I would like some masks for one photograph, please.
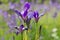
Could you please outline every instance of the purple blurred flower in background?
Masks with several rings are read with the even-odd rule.
[[[5,10],[3,14],[4,20],[7,24],[9,28],[8,32],[13,32],[15,27],[16,25],[17,27],[16,20],[15,14],[10,14],[6,11]]]
[[[20,0],[20,3],[23,4],[24,4],[25,0]]]
[[[7,22],[8,20],[8,12],[4,11],[3,13],[4,21]]]
[[[58,2],[57,4],[57,0],[50,0],[50,5],[55,6],[57,6]]]
[[[60,11],[60,5],[59,3],[56,7],[58,12],[59,9]]]
[[[9,2],[9,8],[12,9],[16,9],[16,7],[21,6],[19,4],[15,3]]]
[[[16,26],[17,26],[16,22],[16,18],[14,14],[10,16],[10,20],[9,18],[7,23],[8,25],[11,29],[15,27]]]
[[[1,14],[3,12],[1,8],[0,11]]]
[[[10,10],[11,9],[13,9],[17,6],[16,5],[10,2],[9,5]]]
[[[16,25],[17,27],[16,20],[15,14],[10,14],[6,11],[3,11],[3,14],[4,20],[8,26],[7,28],[9,28],[7,32],[6,30],[6,34],[9,33],[16,31],[14,29]]]

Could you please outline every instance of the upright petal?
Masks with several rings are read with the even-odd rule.
[[[19,30],[21,33],[24,29],[23,30],[24,26],[24,25],[20,25]]]
[[[37,11],[35,11],[33,16],[34,16],[36,22],[38,22],[39,18],[39,15]]]
[[[36,11],[35,11],[33,16],[35,17],[33,18],[38,18],[39,16],[38,12]]]
[[[21,13],[23,21],[24,19],[24,22],[27,18],[28,11],[27,10],[23,10]]]
[[[26,7],[27,11],[30,7],[30,3],[26,2],[24,6],[25,9]]]
[[[29,11],[25,10],[22,16],[25,17],[26,17],[28,12]]]

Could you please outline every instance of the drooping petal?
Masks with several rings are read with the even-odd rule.
[[[18,10],[14,10],[18,16],[22,16],[20,12]]]

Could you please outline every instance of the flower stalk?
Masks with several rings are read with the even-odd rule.
[[[39,26],[38,21],[36,24],[35,22],[36,28],[37,26],[36,31],[35,40],[39,39]]]

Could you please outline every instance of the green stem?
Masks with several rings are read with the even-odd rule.
[[[15,40],[15,36],[13,34],[13,40]]]
[[[34,25],[36,25],[36,33],[35,40],[39,40],[39,29],[38,22]]]
[[[21,34],[21,40],[23,40],[23,31]]]
[[[24,31],[23,34],[23,40],[28,40],[28,38],[27,31]],[[26,23],[24,23],[24,26],[26,26]]]

